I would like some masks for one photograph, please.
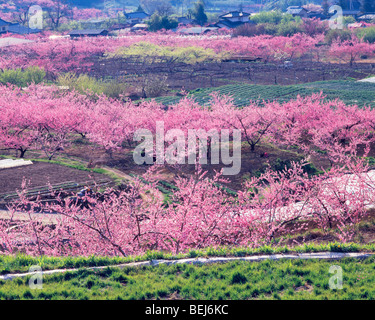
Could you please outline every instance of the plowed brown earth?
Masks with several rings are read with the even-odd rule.
[[[34,164],[27,166],[0,170],[0,194],[11,192],[15,192],[17,189],[21,189],[23,180],[26,179],[28,188],[40,187],[67,182],[86,183],[84,182],[103,180],[110,180],[109,176],[92,172],[79,170],[60,165],[41,162],[34,162]]]

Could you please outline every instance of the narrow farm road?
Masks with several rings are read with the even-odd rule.
[[[193,258],[173,260],[156,260],[136,262],[115,265],[83,268],[89,270],[100,270],[108,268],[133,268],[147,266],[169,265],[182,264],[194,264],[192,265],[201,264],[224,263],[234,261],[240,261],[255,262],[270,259],[270,260],[293,259],[310,259],[337,260],[345,258],[365,259],[374,255],[370,253],[358,253],[350,252],[352,253],[332,252],[319,252],[317,253],[283,254],[266,255],[239,257],[223,257],[201,258]],[[33,275],[37,272],[31,272],[27,273],[18,273],[2,275],[0,276],[0,280],[11,280],[15,278],[21,278]],[[74,272],[80,270],[76,268],[74,269],[59,269],[43,271],[43,275],[68,272]]]

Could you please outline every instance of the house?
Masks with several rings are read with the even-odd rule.
[[[127,29],[130,29],[132,25],[128,23],[119,23],[111,25],[108,29],[110,31],[115,31]]]
[[[287,8],[287,13],[292,15],[294,17],[298,16],[302,18],[308,18],[308,10],[302,7],[298,6],[291,6]]]
[[[2,19],[0,19],[0,34],[3,33],[7,33],[8,31],[9,26],[13,23],[11,23],[6,21]]]
[[[19,24],[11,24],[8,28],[8,32],[10,33],[23,35],[39,33],[43,30],[30,28]]]
[[[313,18],[319,19],[321,20],[325,20],[329,18],[322,12],[320,11],[308,11],[307,16],[312,19]]]
[[[11,33],[23,35],[37,33],[41,32],[43,30],[28,28],[30,27],[26,27],[18,23],[14,23],[8,22],[2,19],[0,19],[0,34],[5,33]]]
[[[249,23],[253,24],[253,22],[249,20],[249,18],[251,14],[246,12],[240,11],[232,11],[227,13],[226,13],[219,16],[219,20],[215,25],[215,27],[221,28],[232,29],[244,24]]]
[[[179,32],[186,35],[195,35],[206,34],[204,33],[215,31],[219,29],[218,27],[192,27],[190,28],[178,29],[178,33]]]
[[[107,36],[108,34],[108,30],[104,29],[86,29],[82,30],[75,30],[70,32],[69,34],[71,38],[77,37],[81,37],[85,36],[90,37],[103,36]]]
[[[243,22],[232,22],[228,20],[222,20],[213,25],[214,26],[220,28],[233,29],[245,24],[256,24],[252,22],[251,21]]]
[[[313,18],[323,20],[327,20],[329,17],[322,13],[310,13],[309,11],[308,16],[308,18],[313,19]]]
[[[232,11],[230,12],[229,12],[219,16],[219,20],[224,20],[232,22],[245,22],[249,21],[250,13],[248,13],[241,11]]]
[[[136,12],[126,13],[125,16],[127,20],[127,22],[131,24],[135,24],[144,23],[150,16],[150,15],[142,11],[138,11]]]

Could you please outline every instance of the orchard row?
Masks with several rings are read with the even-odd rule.
[[[213,95],[210,105],[203,107],[186,98],[167,109],[153,101],[135,105],[130,102],[125,103],[102,96],[94,100],[76,92],[62,91],[55,87],[31,86],[27,90],[0,86],[0,145],[24,151],[35,148],[43,150],[50,158],[70,143],[77,134],[110,151],[134,145],[133,136],[137,129],[146,129],[155,134],[156,122],[163,121],[165,130],[214,129],[241,130],[243,140],[254,152],[259,143],[266,141],[282,148],[295,148],[307,157],[319,154],[329,158],[331,167],[318,176],[309,177],[303,170],[306,163],[294,163],[291,168],[276,172],[269,170],[259,177],[247,180],[236,198],[216,186],[224,181],[219,173],[211,179],[199,169],[196,176],[175,178],[176,189],[167,205],[155,185],[159,178],[155,167],[149,170],[141,181],[135,181],[130,190],[113,192],[109,191],[100,198],[86,196],[87,205],[83,206],[71,200],[60,199],[43,210],[52,212],[50,225],[40,222],[32,212],[40,209],[41,203],[30,203],[22,196],[22,205],[11,208],[12,220],[2,220],[0,224],[1,250],[8,255],[21,250],[33,255],[121,255],[138,254],[151,250],[163,250],[177,253],[191,249],[222,245],[253,246],[268,244],[287,233],[304,230],[306,226],[302,221],[312,220],[323,229],[337,228],[341,241],[352,241],[357,221],[367,214],[367,207],[375,202],[374,181],[366,157],[374,141],[375,117],[372,109],[346,105],[338,100],[327,102],[319,94],[281,104],[276,102],[264,102],[263,107],[253,104],[240,108],[234,107],[230,98]],[[17,213],[28,207],[26,222],[17,220]],[[151,183],[145,186],[144,179]]]
[[[261,59],[264,62],[275,62],[307,57],[315,60],[328,59],[336,59],[343,62],[352,64],[363,56],[371,57],[375,55],[375,44],[371,44],[360,39],[353,34],[351,39],[343,41],[334,41],[330,46],[319,45],[324,42],[324,36],[319,34],[312,37],[305,34],[296,34],[290,37],[262,35],[251,37],[240,37],[232,38],[228,35],[204,36],[197,37],[179,36],[167,32],[163,33],[154,33],[139,35],[131,35],[115,38],[100,37],[96,38],[85,38],[73,40],[64,38],[53,39],[30,36],[35,42],[22,45],[1,48],[0,69],[26,68],[30,66],[39,66],[49,73],[55,75],[62,72],[89,72],[94,63],[95,59],[117,55],[121,57],[121,53],[124,48],[130,48],[140,44],[149,43],[166,48],[172,52],[180,47],[201,48],[213,51],[217,59],[230,56],[243,56]],[[133,54],[150,55],[149,51],[135,49]],[[207,52],[198,52],[197,54],[207,55]],[[195,61],[201,61],[198,56]],[[210,59],[214,58],[208,55]]]

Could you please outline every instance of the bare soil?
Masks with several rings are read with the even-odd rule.
[[[145,78],[150,79],[166,79],[169,90],[193,90],[199,88],[216,87],[237,82],[252,84],[276,85],[290,85],[310,82],[330,80],[344,80],[349,78],[362,79],[375,73],[375,64],[365,60],[351,66],[344,64],[311,61],[307,59],[303,60],[293,61],[293,66],[290,68],[284,68],[283,62],[275,63],[253,62],[238,60],[224,62],[208,63],[199,63],[192,65],[182,63],[160,62],[156,62],[151,64],[142,62],[136,58],[128,57],[130,58],[117,58],[102,60],[95,60],[89,75],[99,78],[110,78],[132,84],[136,87],[140,87]]]
[[[230,181],[225,186],[236,191],[242,189],[244,179],[251,176],[255,175],[269,166],[274,166],[278,158],[284,162],[291,161],[297,161],[303,158],[296,153],[283,150],[267,145],[259,145],[255,147],[255,152],[251,152],[250,147],[244,143],[241,152],[241,169],[239,174],[234,176],[224,176]],[[131,149],[125,149],[120,152],[114,152],[111,159],[101,148],[92,148],[92,146],[76,144],[70,148],[65,150],[66,154],[71,157],[82,159],[87,162],[91,160],[99,162],[99,166],[106,166],[117,169],[127,174],[131,173],[139,175],[145,173],[149,167],[148,165],[136,165],[132,156]],[[178,176],[186,177],[194,174],[196,170],[195,165],[166,165],[161,171],[163,179],[169,182],[173,182],[174,178]],[[220,171],[223,167],[222,163],[218,165],[202,165],[202,169],[208,172],[208,176],[213,176],[216,171]],[[324,159],[316,158],[317,168],[329,166],[329,162],[325,161]],[[260,157],[266,152],[269,154],[267,158]],[[89,147],[90,152],[87,151]]]
[[[60,165],[41,162],[34,162],[32,165],[14,168],[4,169],[0,170],[0,194],[15,192],[22,189],[22,184],[25,178],[28,188],[42,187],[50,185],[68,182],[84,183],[89,182],[103,180],[110,180],[109,176],[92,172],[75,169]]]

